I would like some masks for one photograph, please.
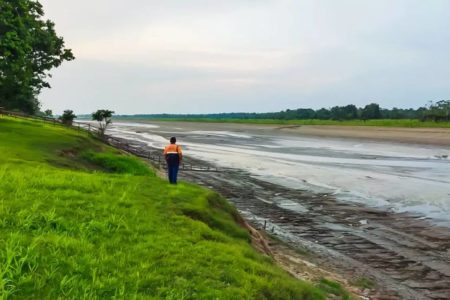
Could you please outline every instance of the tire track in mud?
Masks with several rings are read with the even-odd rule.
[[[265,224],[267,230],[294,247],[309,250],[319,256],[324,265],[332,266],[336,272],[351,277],[365,276],[373,279],[379,286],[379,299],[450,299],[450,233],[448,228],[435,227],[416,216],[405,214],[396,214],[351,203],[338,202],[331,196],[323,194],[313,194],[300,190],[290,189],[263,181],[239,171],[228,171],[216,174],[185,173],[183,177],[198,184],[214,189],[232,202],[248,221],[261,229]]]

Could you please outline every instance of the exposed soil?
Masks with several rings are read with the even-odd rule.
[[[367,139],[385,141],[389,141],[399,143],[409,143],[444,146],[450,146],[450,128],[402,128],[361,126],[328,126],[324,125],[318,126],[307,125],[309,126],[285,127],[281,127],[282,130],[306,136],[316,136],[340,138],[350,138]]]
[[[226,171],[222,173],[185,173],[184,178],[216,190],[229,199],[238,209],[247,221],[257,228],[264,229],[295,249],[313,253],[318,266],[342,275],[342,277],[356,280],[362,277],[370,279],[377,283],[376,299],[450,299],[450,231],[446,228],[436,227],[418,217],[406,214],[396,214],[363,206],[358,204],[337,202],[332,196],[322,194],[316,195],[302,191],[290,189],[259,180],[241,172]]]

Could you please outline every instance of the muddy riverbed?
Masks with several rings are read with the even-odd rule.
[[[263,228],[295,248],[313,253],[320,264],[326,266],[347,277],[360,278],[369,278],[378,284],[378,295],[393,299],[450,299],[450,164],[448,148],[428,145],[406,144],[360,139],[306,136],[289,129],[281,129],[274,126],[256,126],[221,124],[177,123],[160,122],[151,124],[117,123],[109,130],[109,134],[119,137],[152,151],[159,152],[170,136],[176,135],[185,150],[187,163],[218,166],[223,172],[181,172],[181,178],[216,190],[232,202],[246,219],[256,227]]]

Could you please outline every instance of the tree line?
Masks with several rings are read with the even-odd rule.
[[[372,103],[362,107],[358,107],[352,104],[341,106],[336,106],[329,108],[323,108],[315,110],[310,108],[289,109],[279,112],[257,113],[245,113],[247,112],[233,113],[199,114],[142,114],[130,116],[119,115],[118,117],[136,118],[173,119],[254,119],[296,120],[308,120],[312,119],[325,120],[336,120],[340,121],[349,120],[395,119],[417,119],[425,121],[450,121],[450,100],[443,100],[436,102],[431,102],[424,106],[417,109],[409,108],[410,109],[396,108],[388,109],[382,108],[376,103]]]

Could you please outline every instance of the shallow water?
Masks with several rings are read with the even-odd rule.
[[[167,142],[167,138],[173,135],[178,137],[186,155],[214,163],[219,166],[242,169],[261,179],[292,188],[303,189],[314,192],[333,194],[338,200],[364,203],[370,206],[381,207],[399,212],[412,212],[431,218],[437,223],[450,225],[450,160],[443,157],[450,155],[450,150],[441,147],[343,139],[305,137],[285,133],[281,131],[249,131],[212,130],[205,124],[205,130],[198,130],[198,125],[183,124],[183,128],[174,126],[169,123],[147,124],[115,123],[108,132],[113,135],[141,141],[152,147],[163,148]]]

